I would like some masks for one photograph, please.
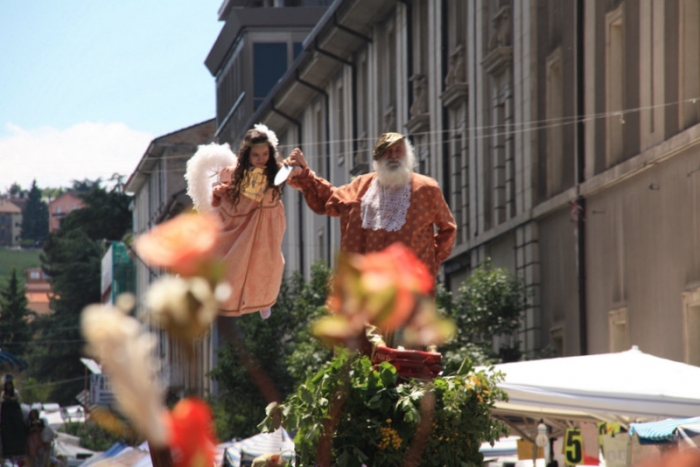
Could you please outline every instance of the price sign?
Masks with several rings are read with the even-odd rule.
[[[597,424],[598,430],[598,436],[599,446],[603,448],[603,435],[612,435],[620,433],[620,424],[617,422],[609,423],[611,422],[600,422]]]
[[[564,449],[565,465],[582,465],[584,460],[583,441],[583,437],[579,429],[567,429],[563,447]]]

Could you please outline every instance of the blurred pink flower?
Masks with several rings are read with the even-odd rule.
[[[418,327],[408,334],[418,343],[435,338],[434,345],[451,337],[451,323],[443,321],[436,315],[431,294],[435,280],[426,267],[416,256],[413,251],[401,243],[394,243],[382,251],[365,254],[341,254],[327,305],[333,315],[325,317],[314,323],[313,332],[321,339],[331,343],[347,343],[362,332],[367,324],[375,325],[381,332],[390,332],[407,326],[411,329],[414,320]]]
[[[165,268],[171,272],[186,277],[191,277],[197,275],[208,276],[215,262],[214,250],[218,236],[219,227],[215,219],[210,216],[192,212],[180,215],[155,227],[150,231],[138,237],[134,243],[136,251],[145,262],[151,265]]]

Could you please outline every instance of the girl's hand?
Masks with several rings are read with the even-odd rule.
[[[218,184],[214,186],[212,193],[212,207],[218,207],[221,203],[222,198],[225,196],[226,191],[228,187],[228,184],[222,183],[223,184]]]
[[[283,164],[287,166],[297,166],[303,169],[309,166],[308,165],[302,152],[299,148],[295,148],[290,154],[288,158],[283,161]],[[296,175],[293,171],[293,175],[296,176]]]

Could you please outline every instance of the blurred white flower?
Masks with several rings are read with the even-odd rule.
[[[140,321],[127,315],[125,310],[115,307],[100,305],[90,305],[82,311],[82,331],[88,344],[87,351],[90,355],[99,360],[105,373],[109,376],[119,409],[154,446],[166,446],[167,432],[163,421],[165,409],[163,402],[163,389],[155,374],[156,365],[152,352],[155,342],[155,335],[141,331]],[[119,305],[127,306],[134,299],[117,301]]]
[[[146,295],[146,301],[147,313],[145,317],[147,321],[165,330],[171,335],[190,344],[207,332],[218,313],[219,303],[215,294],[210,284],[206,279],[199,277],[184,278],[171,276],[164,276],[151,285]]]

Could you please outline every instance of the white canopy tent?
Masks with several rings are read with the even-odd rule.
[[[505,380],[497,385],[509,394],[509,402],[499,402],[493,412],[495,417],[502,419],[529,440],[534,430],[530,427],[524,430],[522,425],[531,425],[541,418],[551,426],[563,430],[575,421],[617,421],[626,426],[632,421],[647,421],[665,418],[685,418],[700,415],[700,368],[643,353],[635,346],[629,351],[614,353],[517,362],[495,365],[495,369],[505,374]]]

